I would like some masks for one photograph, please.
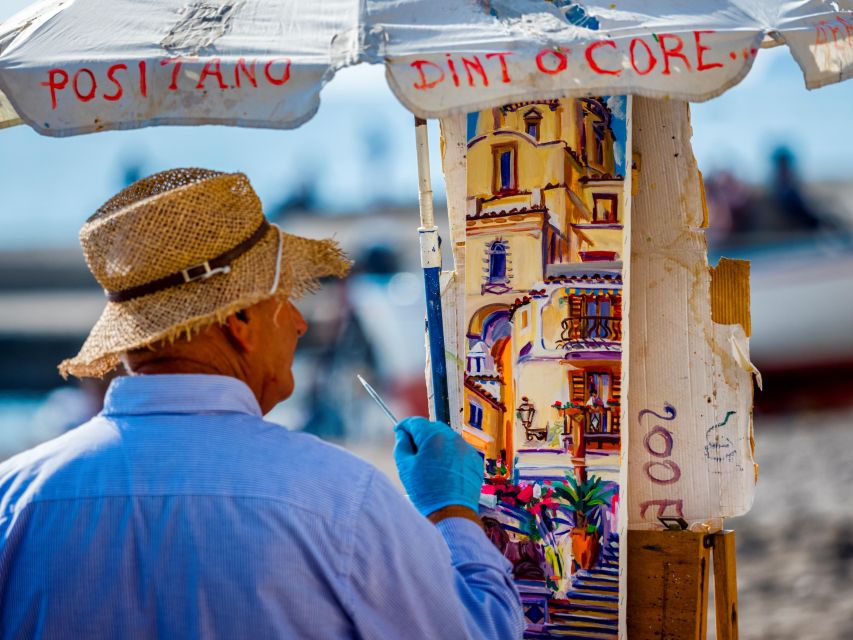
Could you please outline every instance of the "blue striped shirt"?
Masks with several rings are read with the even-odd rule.
[[[110,386],[102,413],[84,425],[0,465],[0,637],[5,638],[427,638],[520,638],[524,624],[509,564],[474,523],[454,517],[432,526],[375,468],[335,446],[264,421],[251,389],[235,378],[204,375],[159,375],[118,378]]]

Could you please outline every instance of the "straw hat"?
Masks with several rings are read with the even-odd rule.
[[[105,290],[109,302],[77,356],[58,365],[62,376],[100,377],[118,365],[122,353],[181,336],[186,336],[264,299],[279,295],[296,298],[316,288],[319,277],[346,275],[351,264],[334,241],[308,239],[285,233],[266,221],[260,200],[244,174],[191,168],[165,171],[136,182],[105,203],[84,225],[79,236],[89,269]]]

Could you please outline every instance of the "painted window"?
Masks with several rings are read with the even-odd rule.
[[[604,164],[604,142],[606,135],[606,122],[594,122],[592,126],[593,134],[593,159],[594,163],[600,166]]]
[[[495,194],[511,193],[517,191],[516,166],[516,149],[514,145],[502,145],[494,147],[493,151],[494,159],[494,182],[493,186]]]
[[[610,332],[606,322],[611,316],[611,303],[609,297],[590,297],[586,299],[586,316],[590,321],[587,331],[587,337],[594,338],[607,338]]]
[[[593,194],[593,223],[616,223],[618,220],[618,196],[615,194]]]
[[[529,311],[525,310],[521,313],[521,328],[525,330],[528,326],[529,321],[528,312]]]
[[[611,375],[609,372],[587,371],[587,399],[585,404],[592,409],[588,416],[587,430],[591,432],[608,432],[608,415],[605,409],[610,392],[611,380]]]
[[[586,427],[589,432],[609,432],[618,428],[618,410],[608,409],[607,402],[614,398],[619,384],[618,372],[614,378],[613,372],[608,370],[588,370],[578,369],[569,372],[570,395],[572,401],[584,405],[589,408]]]
[[[588,316],[598,316],[611,317],[613,308],[613,298],[609,295],[572,295],[568,297],[569,303],[570,315],[579,317]]]
[[[489,267],[488,274],[488,284],[502,284],[507,282],[507,246],[505,242],[496,239],[489,247],[488,254]]]
[[[610,130],[610,113],[601,101],[593,98],[584,98],[579,101],[578,110],[578,118],[581,123],[579,130],[581,155],[585,162],[603,169],[606,165],[605,158],[608,148],[608,142]]]
[[[468,353],[466,357],[466,369],[468,373],[473,374],[481,373],[486,370],[486,355],[484,345],[482,342],[478,342]]]
[[[483,410],[481,405],[472,400],[469,403],[469,425],[478,429],[482,429]]]
[[[537,110],[533,109],[524,114],[525,132],[538,141],[540,138],[540,128],[542,117],[540,113]]]
[[[611,376],[610,372],[596,371],[587,371],[587,403],[604,404],[610,398]]]

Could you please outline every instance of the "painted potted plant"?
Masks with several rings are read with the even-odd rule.
[[[600,550],[601,520],[601,508],[609,506],[616,491],[615,487],[608,488],[598,476],[591,476],[580,484],[572,475],[566,475],[567,482],[553,484],[554,496],[565,501],[567,510],[574,514],[574,526],[570,532],[573,563],[576,568],[591,569],[597,562]]]
[[[552,406],[564,415],[571,417],[572,416],[577,415],[582,412],[585,408],[583,404],[569,401],[563,403],[558,400]]]

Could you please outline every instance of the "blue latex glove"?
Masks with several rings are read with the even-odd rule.
[[[451,505],[463,505],[477,512],[484,470],[483,460],[476,450],[466,442],[446,424],[441,422],[432,422],[422,417],[409,417],[399,422],[395,428],[396,441],[394,456],[400,478],[413,504],[423,516],[427,516],[441,508]]]

